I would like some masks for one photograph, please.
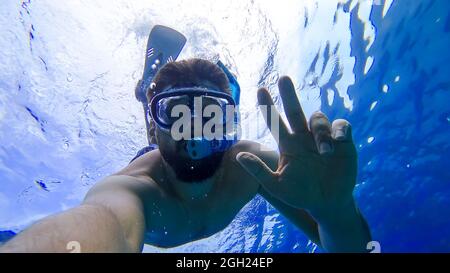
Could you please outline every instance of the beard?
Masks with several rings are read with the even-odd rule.
[[[225,152],[215,153],[204,158],[196,160],[191,159],[184,150],[185,141],[178,141],[175,146],[175,149],[167,147],[164,145],[159,146],[160,153],[163,158],[175,172],[177,179],[183,182],[190,183],[200,183],[213,176],[220,166]]]

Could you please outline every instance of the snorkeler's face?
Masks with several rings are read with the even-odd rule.
[[[170,134],[157,128],[155,132],[157,136],[158,144],[160,153],[164,159],[174,171],[178,179],[184,182],[193,183],[199,183],[212,176],[213,176],[220,166],[224,153],[214,153],[204,158],[197,160],[191,159],[191,158],[186,151],[185,146],[188,142],[184,140],[175,141]]]
[[[174,171],[178,179],[185,182],[192,183],[201,182],[214,175],[221,163],[224,153],[225,152],[217,152],[201,159],[192,159],[186,150],[187,141],[183,140],[175,141],[167,130],[161,130],[157,125],[156,127],[155,134],[157,139],[160,152],[165,161],[167,162]],[[218,87],[213,85],[208,82],[202,82],[200,86],[217,90],[218,90]],[[208,101],[202,101],[204,107],[209,105]]]

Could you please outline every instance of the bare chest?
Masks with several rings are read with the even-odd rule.
[[[147,224],[145,238],[145,243],[163,247],[172,247],[200,239],[208,237],[224,229],[234,218],[241,208],[251,200],[257,192],[258,187],[247,174],[239,171],[233,173],[229,173],[224,177],[219,186],[208,195],[201,198],[183,202],[169,195],[148,203],[146,211]]]

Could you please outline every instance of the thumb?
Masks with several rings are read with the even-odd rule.
[[[241,152],[237,154],[236,159],[243,168],[250,174],[255,177],[258,182],[268,191],[271,192],[275,189],[277,180],[277,176],[260,158],[253,154],[246,152]]]

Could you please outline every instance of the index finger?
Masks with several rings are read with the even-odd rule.
[[[267,89],[262,88],[258,90],[258,102],[260,106],[266,106],[266,108],[261,110],[266,123],[279,147],[280,151],[285,149],[285,144],[286,143],[290,133],[286,125],[278,112],[275,107],[272,99]]]

